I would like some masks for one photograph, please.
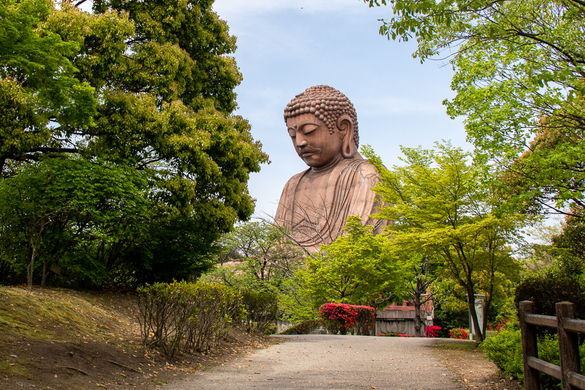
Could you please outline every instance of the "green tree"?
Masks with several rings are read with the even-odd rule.
[[[26,268],[28,289],[32,288],[36,260],[42,261],[42,285],[52,264],[57,261],[63,253],[77,244],[80,239],[97,240],[101,235],[106,236],[112,233],[105,228],[122,219],[135,224],[143,221],[148,217],[147,196],[147,180],[138,172],[125,170],[112,165],[96,164],[82,160],[50,159],[39,163],[27,166],[18,175],[0,181],[0,241],[3,250],[4,260],[12,264],[16,270]],[[99,274],[101,266],[99,263],[85,264],[84,271],[85,275],[95,279],[104,276]]]
[[[500,190],[509,193],[508,203],[515,207],[528,208],[535,212],[571,213],[570,205],[583,206],[585,180],[582,157],[585,153],[583,138],[585,122],[585,44],[585,6],[581,0],[531,0],[527,1],[451,0],[442,1],[428,0],[367,0],[370,5],[390,4],[395,17],[383,23],[380,33],[394,39],[405,40],[416,39],[418,47],[414,55],[424,61],[430,58],[448,58],[455,71],[451,86],[457,97],[445,102],[450,116],[463,116],[469,140],[473,142],[481,159],[495,161],[501,175],[507,179]]]
[[[0,177],[7,175],[11,168],[6,166],[8,161],[33,160],[38,158],[37,154],[48,151],[52,145],[51,134],[57,132],[51,128],[56,123],[69,123],[73,126],[86,127],[92,123],[92,118],[96,111],[96,101],[93,88],[86,82],[74,78],[76,70],[69,58],[77,52],[79,46],[74,42],[64,42],[58,34],[45,28],[44,24],[55,11],[52,0],[5,0],[0,5]]]
[[[373,227],[369,225],[363,226],[358,216],[349,216],[344,229],[345,233],[329,245],[323,245],[320,251],[306,261],[305,267],[298,271],[298,277],[307,293],[311,298],[315,309],[327,302],[361,305],[368,305],[377,308],[390,302],[400,296],[400,289],[405,283],[406,265],[393,256],[388,247],[389,243],[383,235],[374,236],[372,232]]]
[[[525,220],[524,216],[511,214],[499,216],[494,215],[495,203],[490,189],[482,184],[481,170],[467,162],[472,156],[444,142],[432,150],[402,148],[405,166],[387,169],[369,146],[363,149],[364,153],[376,167],[380,175],[380,183],[373,189],[383,202],[377,217],[395,222],[387,230],[393,245],[401,252],[418,253],[422,251],[441,259],[443,276],[454,279],[465,291],[470,298],[479,293],[485,293],[484,318],[503,282],[518,273],[518,264],[510,255],[508,245],[514,238]],[[483,340],[485,329],[480,329],[472,298],[468,305],[478,340]]]
[[[205,280],[218,281],[229,286],[258,291],[274,292],[278,293],[282,291],[287,280],[291,278],[303,262],[303,251],[295,244],[277,227],[265,221],[241,223],[231,232],[223,235],[216,245],[221,246],[221,251],[217,257],[217,265],[214,270],[205,276]]]
[[[116,167],[130,174],[148,177],[149,217],[139,230],[132,218],[111,220],[107,234],[97,232],[62,256],[79,265],[90,257],[109,270],[120,269],[120,264],[132,265],[136,272],[126,267],[128,277],[143,281],[193,276],[209,267],[213,241],[232,228],[235,222],[249,218],[253,211],[254,201],[248,193],[247,184],[250,172],[257,172],[268,157],[251,135],[248,121],[232,114],[236,106],[234,89],[242,79],[231,53],[235,50],[235,38],[229,35],[227,26],[212,10],[213,1],[153,0],[141,1],[93,1],[94,13],[85,13],[66,1],[57,10],[51,1],[14,1],[4,2],[0,9],[3,39],[0,55],[0,109],[4,110],[0,124],[0,168],[2,177],[16,177],[47,157],[90,162]],[[80,225],[68,224],[69,235],[76,230],[93,229],[95,225],[84,226],[81,220]]]

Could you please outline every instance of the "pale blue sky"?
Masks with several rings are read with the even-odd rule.
[[[461,120],[450,120],[441,101],[454,95],[449,86],[453,71],[447,63],[430,61],[422,65],[410,55],[415,49],[415,43],[390,41],[378,34],[380,23],[378,19],[391,17],[390,7],[370,8],[360,0],[215,0],[214,10],[229,24],[231,34],[236,36],[238,48],[235,57],[244,79],[237,89],[238,114],[249,120],[254,138],[262,142],[264,151],[270,155],[271,164],[262,166],[261,172],[253,174],[249,183],[250,194],[257,199],[256,216],[273,216],[283,187],[291,176],[307,168],[295,153],[283,122],[283,109],[292,98],[312,85],[325,84],[338,89],[352,101],[357,111],[361,144],[370,144],[388,167],[399,163],[400,145],[408,147],[431,147],[434,141],[451,140],[454,145],[470,148],[465,142],[466,135]]]

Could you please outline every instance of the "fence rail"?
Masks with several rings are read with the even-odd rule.
[[[561,380],[563,390],[585,389],[585,376],[579,374],[579,364],[580,364],[577,333],[585,333],[585,321],[574,319],[574,304],[569,302],[561,302],[556,304],[556,317],[535,314],[533,301],[521,301],[519,314],[521,327],[524,369],[525,390],[540,390],[540,373],[544,373],[557,379]],[[560,367],[538,358],[536,326],[552,328],[557,329],[559,346]]]

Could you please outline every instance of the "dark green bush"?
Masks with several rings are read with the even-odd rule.
[[[164,283],[158,283],[139,288],[139,318],[143,345],[156,348],[168,357],[172,357],[178,352],[206,351],[212,348],[226,335],[230,328],[233,320],[239,320],[242,314],[241,297],[237,290],[221,285],[198,283],[175,282],[170,284]]]
[[[247,314],[245,320],[248,330],[255,330],[259,332],[264,333],[268,326],[275,323],[278,309],[278,300],[276,294],[267,292],[257,292],[249,290],[241,290],[242,302]]]
[[[279,334],[285,335],[289,335],[308,334],[322,325],[322,320],[305,320],[290,327],[284,331]]]
[[[538,314],[556,316],[556,303],[564,301],[568,301],[575,304],[575,312],[576,318],[585,318],[585,296],[578,282],[568,275],[561,275],[549,272],[544,272],[528,277],[517,286],[515,294],[515,301],[517,308],[520,301],[529,300],[534,302]]]

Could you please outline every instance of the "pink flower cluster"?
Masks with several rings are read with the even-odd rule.
[[[319,309],[319,314],[323,319],[340,323],[346,328],[351,328],[355,324],[358,315],[358,311],[354,309],[354,306],[346,304],[334,303],[327,303],[322,305]]]
[[[442,328],[439,326],[427,326],[425,329],[426,338],[427,337],[438,337],[438,331]]]
[[[503,320],[501,320],[496,326],[495,331],[498,333],[506,329],[509,324],[508,325],[509,320],[507,319]],[[491,331],[493,330],[491,326],[489,327],[489,331]]]
[[[450,330],[449,329],[449,334],[450,338],[457,339],[464,339],[464,340],[468,338],[468,334],[464,329],[460,328],[455,328]]]

